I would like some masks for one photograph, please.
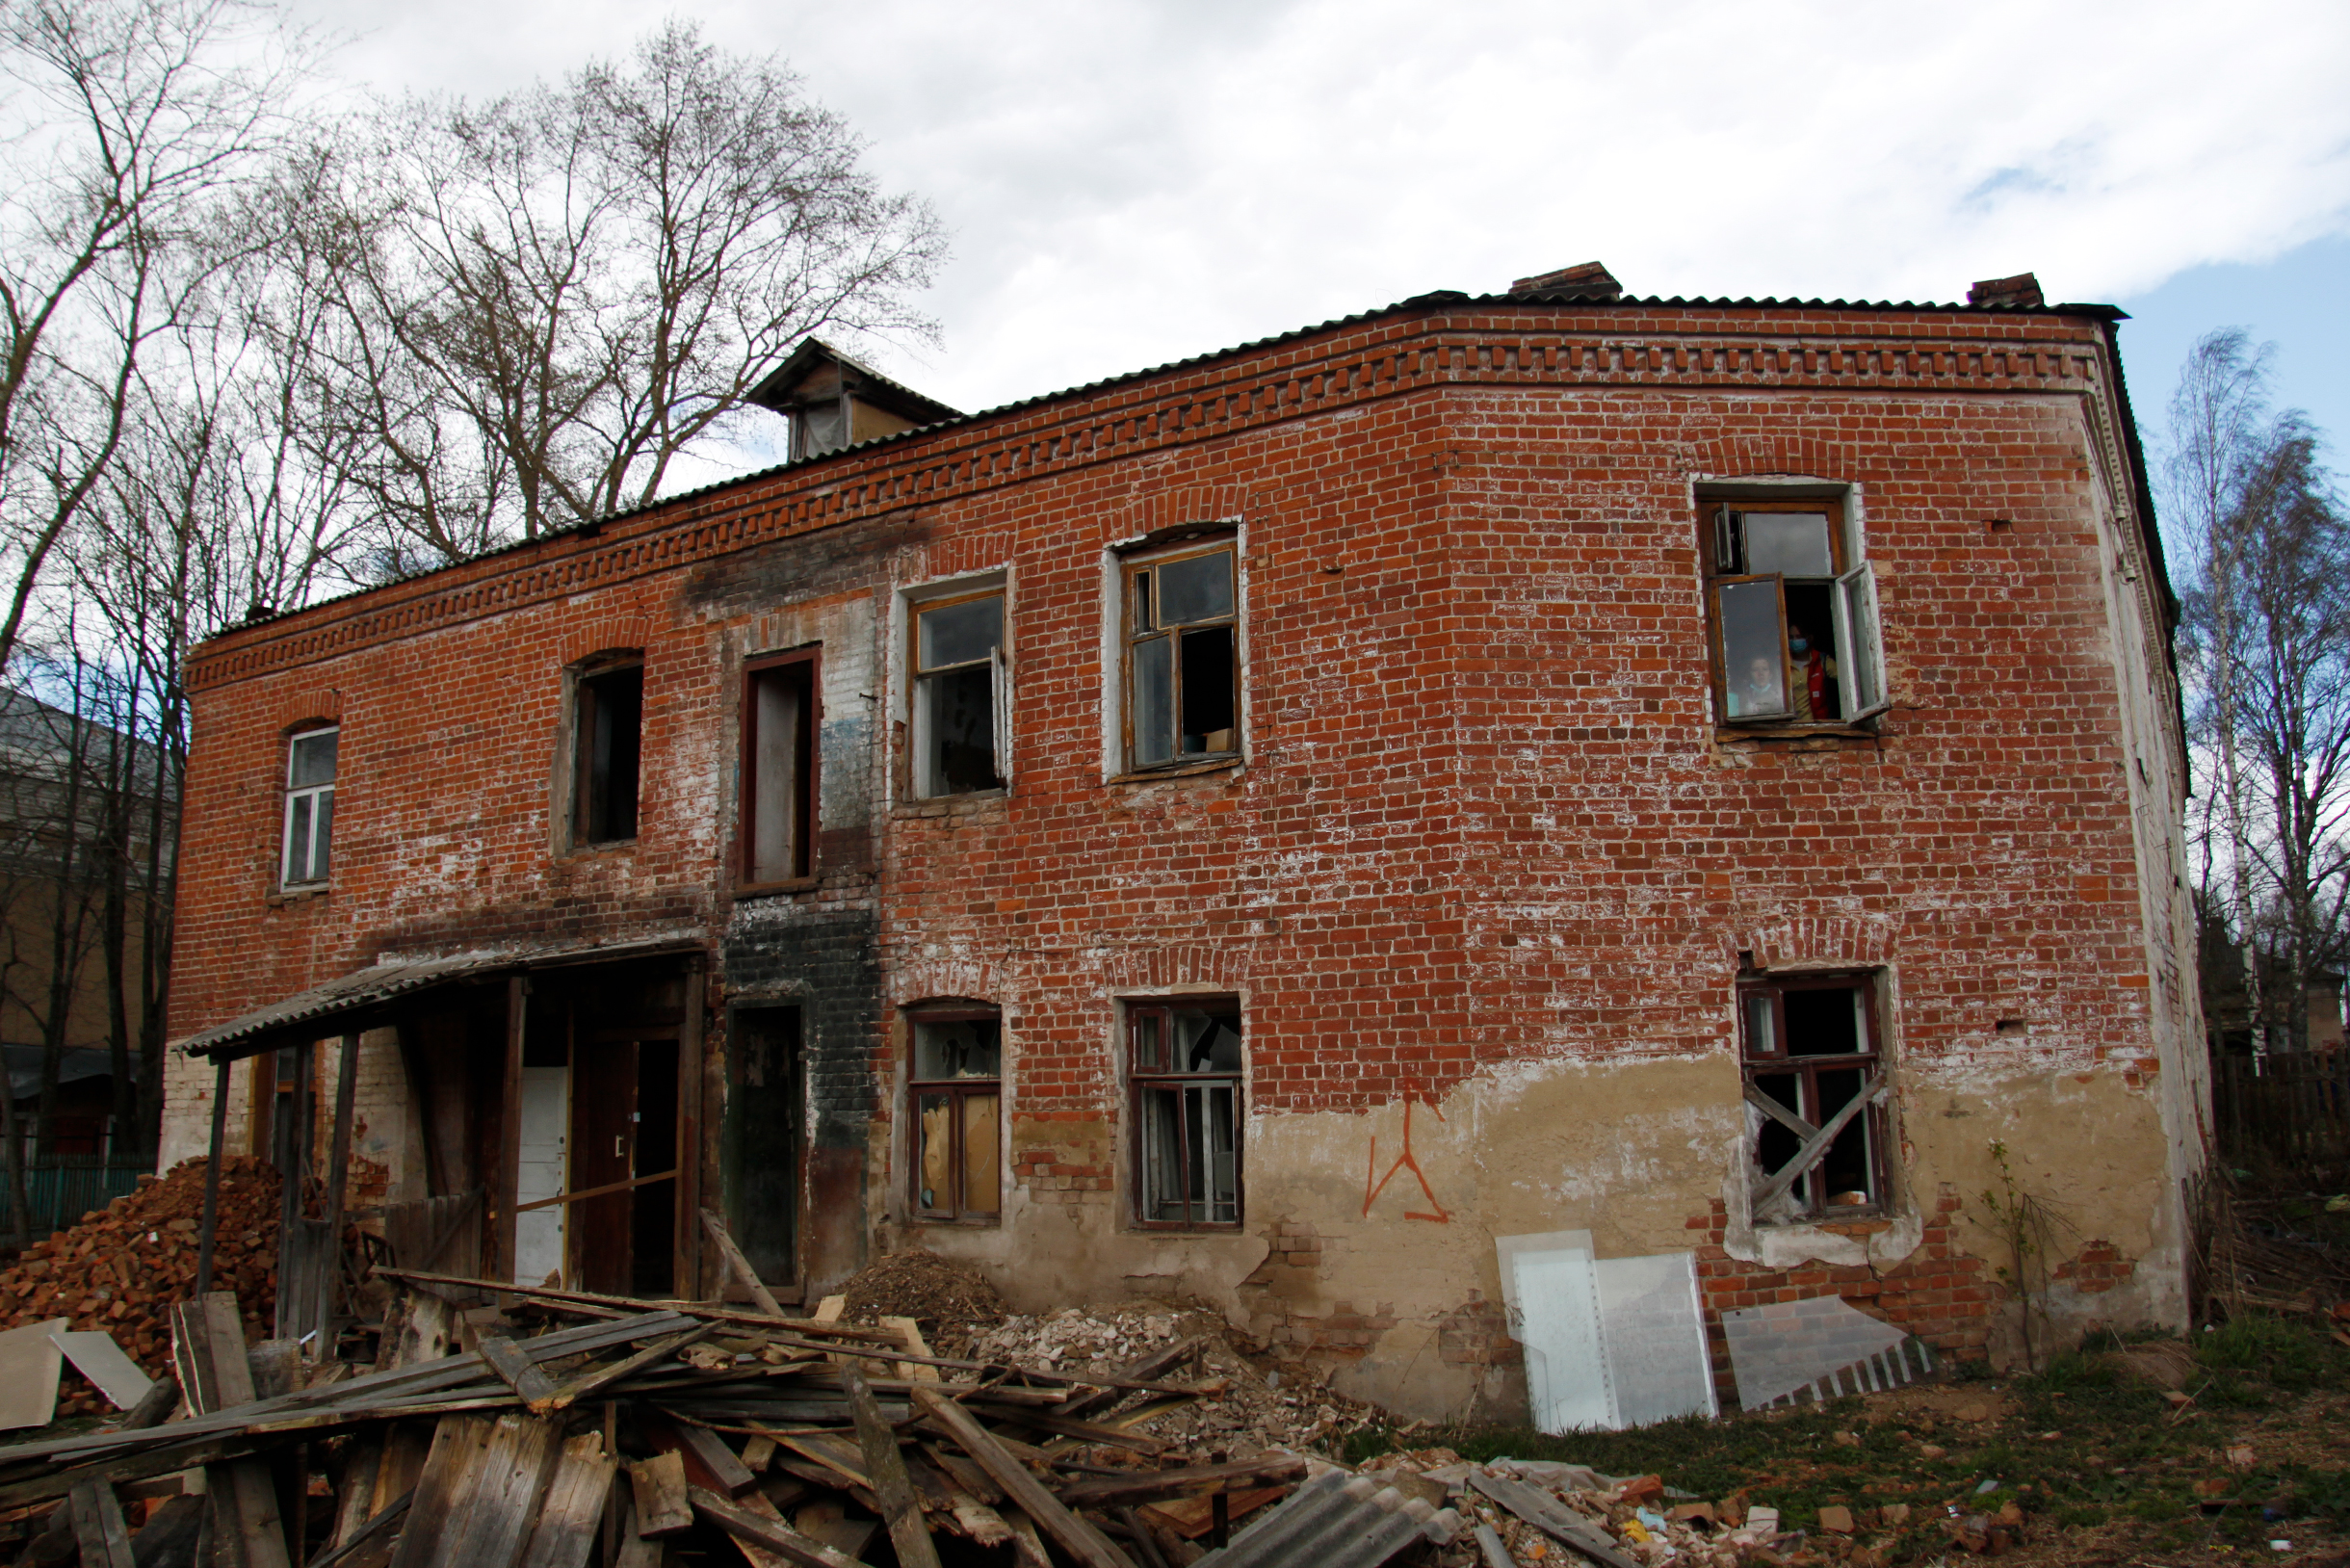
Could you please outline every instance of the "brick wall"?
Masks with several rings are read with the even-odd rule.
[[[1903,1168],[1919,1192],[1966,1176],[1974,1135],[1928,1103],[2053,1108],[2062,1083],[2110,1076],[2175,1148],[2190,989],[2175,985],[2175,773],[2160,617],[2096,322],[2059,316],[1480,304],[1391,314],[873,446],[219,639],[198,655],[176,1030],[208,1024],[391,952],[445,951],[528,936],[701,931],[721,951],[718,997],[809,997],[813,1132],[875,1225],[982,1262],[1010,1289],[1083,1294],[1175,1280],[1232,1301],[1287,1240],[1352,1227],[1361,1117],[1592,1064],[1718,1060],[1734,1049],[1731,982],[1740,961],[1862,964],[1885,972]],[[1846,484],[1880,582],[1891,710],[1872,736],[1762,742],[1713,727],[1693,483],[1792,474]],[[1274,1191],[1253,1183],[1242,1234],[1186,1241],[1128,1225],[1117,999],[1174,990],[1243,999],[1252,1151],[1283,1121],[1347,1152]],[[1245,765],[1186,776],[1114,782],[1103,596],[1114,547],[1180,524],[1233,522],[1243,575]],[[1426,1326],[1462,1366],[1494,1360],[1492,1232],[1518,1191],[1556,1191],[1557,1224],[1588,1223],[1632,1183],[1701,1210],[1733,1151],[1684,1138],[1685,1151],[1637,1178],[1519,1168],[1525,1151],[1463,1143],[1475,1166],[1426,1178],[1451,1197],[1398,1223],[1444,1227],[1444,1286],[1383,1292],[1381,1247],[1354,1242],[1319,1256],[1281,1320],[1319,1346],[1371,1359],[1397,1327]],[[901,800],[896,591],[982,570],[1006,577],[1015,747],[1008,793],[949,803]],[[1005,1008],[1008,1204],[1000,1228],[926,1227],[904,1219],[892,1006],[949,994]],[[728,891],[737,667],[745,654],[820,640],[826,649],[822,886],[737,907]],[[646,653],[645,780],[640,839],[627,850],[567,852],[551,827],[564,664],[619,637]],[[345,728],[333,893],[270,903],[284,727],[330,700]],[[1904,1309],[1935,1317],[1971,1289],[1966,1228],[1923,1213]],[[1842,1289],[1828,1271],[1736,1264],[1740,1216],[1721,1213],[1708,1288]],[[2102,1229],[2133,1255],[2162,1241],[2168,1198],[2126,1172]],[[1692,1239],[1649,1224],[1620,1245],[1666,1251]],[[2111,1135],[2125,1165],[2145,1137],[2134,1108]],[[1266,1239],[1267,1214],[1313,1226]]]

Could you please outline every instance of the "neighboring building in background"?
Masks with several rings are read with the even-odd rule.
[[[2186,1321],[2186,1186],[2203,1166],[2208,1096],[2183,863],[2172,603],[2106,306],[2045,305],[2028,276],[1980,287],[1969,306],[1630,300],[1594,265],[1482,299],[1449,293],[969,417],[889,406],[863,367],[815,346],[772,388],[802,460],[416,579],[228,631],[196,650],[180,954],[167,1159],[201,1152],[220,1091],[230,1139],[285,1148],[344,1085],[310,1063],[312,1041],[348,1037],[356,1201],[395,1214],[481,1193],[483,1223],[439,1262],[591,1289],[711,1294],[726,1283],[698,1214],[719,1212],[778,1295],[822,1292],[886,1248],[918,1243],[981,1266],[1017,1306],[1186,1292],[1405,1413],[1436,1415],[1522,1397],[1496,1241],[1583,1232],[1599,1259],[1684,1254],[1708,1314],[1832,1293],[1970,1355],[1996,1335],[1998,1242],[1970,1210],[2001,1139],[2025,1189],[2062,1198],[2092,1267],[2061,1265],[2047,1305],[2059,1323]]]
[[[176,830],[176,799],[157,800],[158,753],[147,742],[14,689],[0,688],[0,1026],[18,1111],[27,1118],[27,1155],[135,1156],[145,1139],[117,1125],[116,984],[119,984],[123,1056],[136,1085],[148,1017],[147,932],[168,914],[156,902],[154,880],[170,875],[169,858]],[[160,835],[164,859],[159,867],[151,851]],[[110,923],[109,897],[119,902]]]

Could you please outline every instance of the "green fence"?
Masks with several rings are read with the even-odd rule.
[[[44,1240],[50,1233],[76,1223],[87,1212],[103,1209],[116,1197],[135,1191],[140,1176],[150,1173],[152,1165],[142,1162],[126,1162],[100,1155],[55,1155],[30,1160],[24,1176],[34,1241]],[[4,1186],[0,1184],[0,1239],[11,1244],[23,1244],[25,1239],[13,1236]]]

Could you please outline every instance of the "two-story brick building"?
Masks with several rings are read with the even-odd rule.
[[[722,1273],[693,1216],[717,1209],[788,1299],[909,1242],[977,1262],[1019,1305],[1187,1292],[1288,1347],[1338,1357],[1355,1388],[1419,1413],[1513,1395],[1496,1238],[1588,1229],[1602,1257],[1694,1250],[1709,1310],[1833,1292],[1962,1351],[1996,1332],[1991,1144],[2073,1227],[2047,1303],[2058,1320],[2183,1320],[2186,1180],[2201,1165],[2206,1100],[2180,825],[2184,775],[2166,583],[2107,306],[2047,306],[2026,277],[1955,306],[1627,299],[1593,266],[1481,299],[1448,293],[973,416],[955,415],[822,350],[798,355],[764,396],[799,424],[792,464],[426,576],[234,629],[196,656],[174,1033],[215,1060],[354,1032],[357,1196],[376,1203],[481,1190],[485,1220],[439,1262],[598,1289],[717,1292]],[[180,1061],[166,1153],[200,1154],[219,1084],[232,1148],[271,1137],[250,1100],[326,1105],[335,1065],[286,1050],[231,1070]]]

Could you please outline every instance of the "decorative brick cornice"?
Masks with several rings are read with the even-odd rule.
[[[888,441],[811,465],[750,478],[582,533],[569,534],[218,637],[191,659],[190,687],[199,691],[688,565],[745,547],[895,510],[977,497],[1044,476],[1237,433],[1392,396],[1453,387],[1582,387],[2069,394],[2102,393],[2110,379],[2101,331],[2086,318],[1717,307],[1560,312],[1533,306],[1384,317],[1319,335]]]

